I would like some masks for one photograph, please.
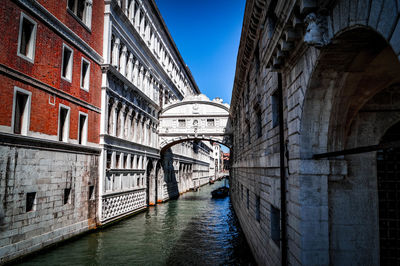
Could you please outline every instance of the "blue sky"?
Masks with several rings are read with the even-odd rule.
[[[245,4],[245,0],[155,0],[157,5],[170,32],[185,62],[189,67],[202,93],[206,94],[211,99],[218,97],[222,98],[225,102],[230,103],[234,77],[237,53],[239,44],[244,11]]]

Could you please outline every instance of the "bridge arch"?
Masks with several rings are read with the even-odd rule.
[[[176,144],[187,141],[198,140],[210,141],[220,143],[230,148],[231,146],[231,135],[229,117],[229,105],[223,102],[218,98],[211,100],[203,94],[186,96],[181,102],[174,102],[164,108],[159,117],[160,121],[159,133],[161,153]]]
[[[167,141],[169,142],[162,146],[160,153],[162,154],[171,147],[177,144],[188,141],[206,141],[215,142],[225,146],[230,149],[231,149],[230,137],[223,138],[215,137],[182,137],[184,138],[178,137],[180,138],[171,139]]]

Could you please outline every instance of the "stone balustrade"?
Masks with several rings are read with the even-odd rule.
[[[131,212],[135,210],[139,210],[147,206],[146,201],[146,188],[141,188],[135,190],[123,192],[104,195],[102,199],[102,218],[101,216],[102,221],[109,220],[107,219],[117,218],[124,214]]]

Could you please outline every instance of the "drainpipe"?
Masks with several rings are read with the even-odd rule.
[[[285,163],[285,157],[284,132],[283,109],[283,102],[282,81],[282,77],[281,73],[278,73],[278,82],[279,114],[279,131],[280,153],[280,177],[281,211],[281,226],[282,230],[281,241],[282,239],[281,246],[281,261],[283,266],[288,265],[287,258],[287,216],[286,193],[286,186]]]

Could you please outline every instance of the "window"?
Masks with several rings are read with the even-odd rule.
[[[13,130],[13,133],[18,134],[27,135],[29,130],[30,114],[30,106],[31,92],[22,89],[17,87],[14,88],[13,111],[13,122],[12,126]]]
[[[262,135],[262,115],[261,110],[257,110],[256,115],[257,121],[256,126],[257,124],[257,136],[259,139]]]
[[[34,211],[35,210],[36,202],[36,192],[30,192],[26,194],[26,212]]]
[[[18,42],[18,48],[17,55],[33,63],[34,63],[36,34],[37,24],[37,23],[23,13],[21,13],[20,22]]]
[[[279,93],[277,89],[271,96],[272,114],[272,126],[273,128],[279,125]]]
[[[111,153],[107,153],[106,162],[106,168],[109,169],[111,168],[111,160],[112,154]]]
[[[73,57],[73,50],[66,45],[64,43],[63,46],[62,59],[61,76],[62,78],[70,82],[72,81],[72,77]]]
[[[249,122],[247,125],[247,129],[248,133],[247,136],[248,134],[248,144],[251,144],[251,130]]]
[[[178,122],[179,127],[185,127],[186,125],[186,121],[183,119],[179,119]]]
[[[260,221],[260,196],[256,196],[256,201],[255,205],[256,213],[255,213],[256,215],[256,219],[259,223]]]
[[[69,137],[69,107],[65,106],[60,104],[59,111],[59,116],[58,133],[59,141],[62,141],[67,142]]]
[[[64,201],[63,199],[64,205],[66,204],[70,204],[71,202],[70,196],[71,194],[71,188],[65,188],[64,191]]]
[[[214,119],[207,119],[207,126],[210,127],[214,127],[215,124]]]
[[[87,142],[87,114],[83,113],[80,112],[79,115],[78,133],[78,143],[81,144],[85,145]]]
[[[247,197],[246,196],[247,200],[247,209],[249,209],[249,189],[247,189],[247,193],[246,195]]]
[[[81,89],[88,91],[89,91],[90,73],[90,62],[83,58],[82,57],[81,66],[81,80],[80,85]]]
[[[120,163],[122,162],[120,162],[121,156],[120,154],[116,154],[116,163],[115,168],[118,168],[116,169],[122,168]]]
[[[93,200],[94,198],[94,185],[89,185],[89,193],[88,198],[89,200]]]
[[[280,245],[280,210],[271,205],[271,238],[279,248]]]
[[[91,25],[92,9],[92,4],[93,0],[68,0],[68,10],[69,10],[81,21],[90,29]]]
[[[126,155],[125,154],[123,158],[124,158],[123,164],[124,164],[123,168],[125,169],[129,168],[127,167],[128,165],[128,156]]]

